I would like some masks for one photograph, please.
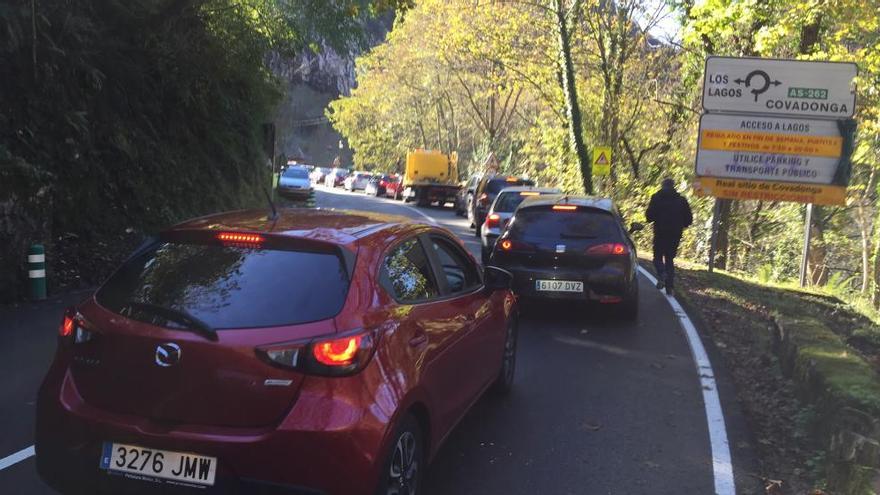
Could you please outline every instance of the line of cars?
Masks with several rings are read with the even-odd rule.
[[[496,266],[512,273],[517,295],[529,299],[555,299],[612,305],[623,318],[635,319],[638,312],[637,249],[630,235],[643,227],[637,223],[627,228],[621,215],[610,199],[562,195],[560,188],[538,188],[533,180],[511,175],[486,173],[473,176],[460,187],[453,206],[457,214],[466,217],[481,245],[481,261],[484,266]],[[399,197],[400,177],[354,171],[341,182],[347,190],[364,190],[367,194]]]
[[[321,184],[329,188],[337,188],[341,187],[348,191],[363,191],[368,195],[402,199],[401,177],[396,174],[384,174],[359,171],[353,171],[343,168],[325,168],[317,167],[310,175],[310,179],[313,185]]]
[[[61,493],[257,493],[382,495],[419,493],[425,468],[459,420],[484,392],[507,393],[514,383],[520,299],[540,298],[613,304],[627,317],[635,317],[638,300],[635,247],[611,200],[559,194],[557,190],[507,178],[500,185],[494,176],[479,180],[473,192],[485,208],[472,212],[486,247],[482,267],[450,231],[402,218],[372,213],[323,210],[242,211],[203,217],[180,224],[146,241],[90,298],[66,310],[58,330],[58,350],[38,394],[35,450],[39,475]],[[339,176],[331,169],[324,179],[336,183]],[[351,189],[363,183],[352,177]]]
[[[562,194],[558,188],[539,188],[529,179],[498,174],[485,174],[473,177],[463,185],[456,199],[455,208],[457,215],[468,217],[468,222],[481,242],[481,260],[484,265],[502,268],[512,274],[514,290],[521,299],[561,300],[612,305],[623,319],[635,319],[638,313],[638,260],[631,234],[643,228],[638,222],[627,228],[621,215],[610,199]]]

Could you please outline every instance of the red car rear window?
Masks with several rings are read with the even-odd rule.
[[[106,308],[118,312],[131,302],[163,307],[187,313],[216,329],[279,326],[304,323],[331,318],[341,311],[349,286],[349,276],[340,257],[331,253],[261,249],[256,247],[162,242],[132,257],[114,274],[96,294],[97,301]]]

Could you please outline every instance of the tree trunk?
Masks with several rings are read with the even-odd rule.
[[[555,0],[556,28],[561,60],[563,64],[563,69],[561,75],[561,86],[564,94],[566,115],[568,123],[569,145],[577,161],[582,177],[585,193],[593,194],[593,187],[590,161],[588,157],[583,137],[582,117],[579,105],[571,47],[571,35],[569,29],[569,20],[566,15],[566,10],[563,0]],[[575,4],[571,10],[576,13],[581,0],[575,0]]]
[[[760,216],[763,210],[764,204],[760,199],[752,213],[749,225],[748,234],[748,242],[743,249],[741,257],[740,266],[741,269],[748,271],[751,253],[753,246],[755,246],[757,242],[759,223],[761,219]]]
[[[827,250],[824,242],[825,220],[823,217],[823,207],[819,205],[813,205],[813,212],[811,230],[811,246],[808,261],[808,276],[809,284],[815,286],[822,286],[827,282],[828,276],[828,272],[826,264],[826,258]]]
[[[872,295],[872,303],[875,309],[880,309],[880,228],[874,228],[874,246],[872,274],[874,287]],[[880,226],[880,211],[879,209],[875,218],[875,224]]]
[[[728,266],[728,256],[730,244],[729,241],[729,234],[732,206],[733,202],[729,199],[716,199],[718,206],[717,213],[718,211],[717,229],[715,246],[715,261],[714,266],[723,270],[726,270]]]

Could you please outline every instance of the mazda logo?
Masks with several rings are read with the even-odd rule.
[[[180,360],[182,352],[179,346],[174,343],[164,343],[157,346],[155,354],[155,361],[158,366],[163,367],[169,367],[177,364]]]

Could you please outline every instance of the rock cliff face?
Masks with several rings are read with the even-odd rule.
[[[347,53],[340,53],[325,45],[318,51],[307,51],[292,59],[274,57],[269,64],[274,73],[287,83],[286,94],[276,114],[276,153],[308,163],[323,166],[329,165],[338,155],[345,165],[351,164],[351,151],[345,144],[340,148],[342,139],[325,118],[324,111],[329,103],[341,95],[348,95],[356,85],[355,68],[355,58],[366,50],[383,42],[393,23],[393,15],[388,15],[382,18],[369,21],[365,27],[365,45],[361,48],[353,48]]]

